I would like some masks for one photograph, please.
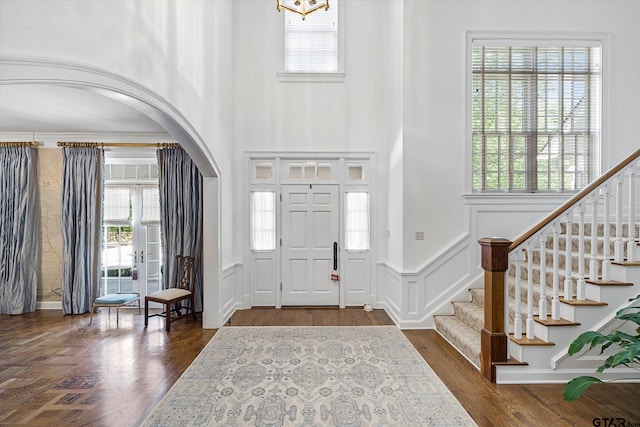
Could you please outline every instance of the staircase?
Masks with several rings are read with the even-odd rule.
[[[452,302],[452,314],[435,316],[436,330],[474,365],[479,368],[480,364],[480,333],[484,323],[484,288],[469,289],[469,301],[459,302]],[[580,303],[574,300],[566,301],[563,294],[559,294],[562,313],[568,313],[562,317],[589,316],[599,312],[595,308],[613,306],[614,311],[620,298],[629,298],[640,292],[640,287],[626,281],[626,274],[624,270],[635,267],[634,263],[624,263],[613,264],[624,268],[614,267],[611,280],[605,282],[600,280],[594,281],[586,280],[589,291],[597,299]],[[553,250],[545,249],[545,257],[547,315],[551,316],[553,292]],[[566,319],[562,321],[542,320],[535,316],[536,323],[557,329],[562,326],[567,328],[572,339],[582,332],[579,323]],[[564,283],[566,262],[566,223],[562,223],[559,238],[559,283]],[[515,262],[509,268],[508,288],[509,292],[509,324],[512,325],[515,318]],[[540,253],[536,251],[533,255],[532,270],[534,283],[540,283],[541,268]],[[602,257],[604,250],[604,224],[599,224],[597,228],[598,256]],[[539,316],[539,304],[541,293],[539,288],[534,288],[533,297],[534,315]],[[579,244],[577,234],[578,225],[573,223],[572,253],[576,254]],[[521,287],[521,313],[527,312],[527,287]],[[523,281],[528,281],[528,266],[524,265],[521,272]],[[577,277],[578,269],[575,263],[571,268],[573,277]],[[585,237],[591,237],[591,229],[590,225],[585,228]],[[622,234],[625,239],[628,235],[628,227],[625,223]],[[585,270],[591,260],[591,255],[585,255]],[[572,295],[577,294],[577,284],[574,280],[572,287]],[[540,339],[539,346],[550,346],[550,342]],[[586,254],[591,254],[590,239],[585,249]],[[544,330],[534,336],[548,336],[546,329],[538,328]],[[617,235],[614,224],[610,228],[610,235]],[[610,242],[610,253],[613,253],[614,242]],[[573,315],[568,314],[576,309],[580,313]],[[636,237],[640,231],[640,227],[636,226]],[[632,288],[630,293],[623,288]],[[513,325],[508,332],[513,334]],[[524,320],[521,328],[525,329]]]
[[[587,330],[599,330],[605,332],[617,327],[615,313],[640,291],[640,248],[638,244],[640,226],[635,219],[635,181],[640,155],[639,149],[513,242],[500,238],[505,257],[502,277],[492,268],[485,278],[485,287],[490,286],[493,299],[485,302],[485,289],[469,289],[469,301],[452,302],[451,315],[434,316],[436,330],[487,377],[496,382],[564,382],[580,374],[593,374],[605,357],[592,350],[569,358],[567,352],[568,345],[581,333]],[[485,322],[485,305],[492,325],[495,330],[488,331]],[[497,314],[506,298],[508,305],[503,313]],[[487,270],[483,246],[483,267]],[[480,360],[484,352],[486,361]]]

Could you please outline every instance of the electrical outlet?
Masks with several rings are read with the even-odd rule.
[[[418,240],[424,240],[424,232],[420,231],[415,233],[415,239]]]

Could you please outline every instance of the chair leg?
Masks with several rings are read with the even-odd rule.
[[[197,320],[195,309],[195,301],[193,293],[192,293],[190,297],[191,311],[193,320]]]
[[[89,325],[93,324],[92,323],[92,319],[93,313],[95,309],[95,304],[93,304],[91,309],[90,316],[90,320]]]
[[[148,325],[148,312],[149,302],[145,297],[145,318],[144,323],[145,329]]]
[[[171,317],[170,304],[166,304],[165,307],[166,305],[166,325],[165,330],[166,328],[166,332],[170,332]]]

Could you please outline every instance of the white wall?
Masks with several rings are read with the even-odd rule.
[[[214,221],[204,238],[206,251],[216,260],[209,260],[205,269],[205,279],[216,295],[208,295],[207,301],[217,301],[228,292],[217,287],[222,277],[219,264],[233,264],[233,184],[231,138],[231,76],[231,30],[232,2],[224,0],[194,0],[182,2],[157,0],[152,2],[130,1],[27,1],[4,1],[0,3],[0,53],[6,57],[31,57],[89,66],[121,78],[125,87],[130,80],[137,87],[148,88],[150,94],[161,97],[172,109],[172,114],[188,126],[187,132],[204,142],[203,146],[185,148],[193,155],[201,157],[196,163],[205,161],[215,166],[220,177],[211,182],[214,187],[204,196],[220,199],[206,205],[217,210],[204,221]],[[221,302],[215,313],[206,313],[204,324],[210,327],[218,325],[222,320]],[[218,241],[218,220],[227,224]],[[220,218],[217,213],[218,206],[222,206]]]
[[[466,78],[465,31],[503,31],[610,32],[609,71],[609,98],[605,102],[609,131],[604,135],[605,153],[605,169],[630,153],[640,145],[640,139],[635,131],[635,124],[640,116],[640,108],[633,94],[640,93],[640,82],[637,76],[640,60],[638,17],[640,13],[640,2],[608,0],[592,1],[569,0],[537,1],[517,0],[457,0],[449,1],[427,0],[405,0],[404,5],[404,166],[404,269],[414,269],[468,229],[465,219],[465,205],[463,196],[469,161],[465,156],[468,139],[465,133],[467,92]],[[414,240],[414,231],[425,231],[425,241]],[[521,227],[531,224],[531,219],[526,217]]]
[[[283,13],[278,13],[271,1],[234,0],[234,115],[234,139],[236,180],[235,189],[238,195],[242,194],[242,153],[247,151],[344,152],[376,152],[380,157],[373,172],[377,192],[374,199],[377,221],[374,232],[378,239],[378,253],[386,256],[387,206],[386,190],[388,173],[387,146],[389,139],[389,116],[392,108],[399,110],[388,103],[396,96],[390,93],[392,86],[389,79],[388,36],[389,28],[388,23],[389,3],[384,1],[346,0],[339,3],[345,14],[345,80],[341,83],[302,83],[280,82],[276,73],[281,69],[281,56]],[[236,257],[248,243],[242,224],[235,223]],[[238,196],[234,201],[237,212],[242,212],[243,198]]]
[[[403,142],[404,138],[403,121],[403,74],[404,64],[403,53],[404,45],[403,32],[404,8],[402,2],[389,2],[389,21],[390,27],[388,39],[388,47],[389,55],[387,77],[390,86],[389,95],[386,101],[389,109],[388,121],[389,121],[387,137],[388,142],[387,155],[387,161],[389,170],[387,183],[388,199],[388,214],[387,231],[385,235],[388,242],[386,262],[397,270],[402,268],[403,262],[404,198],[403,179],[404,175],[403,166]]]
[[[429,301],[451,291],[436,289],[436,282],[461,283],[477,264],[473,251],[466,256],[468,236],[476,237],[469,215],[483,207],[476,201],[470,209],[463,198],[468,167],[466,125],[466,83],[465,32],[470,31],[542,31],[605,32],[610,35],[608,93],[605,103],[604,167],[608,167],[640,145],[635,129],[640,111],[635,94],[640,93],[640,58],[639,1],[618,0],[344,0],[346,77],[343,83],[279,83],[278,78],[282,18],[271,1],[250,0],[58,1],[0,1],[0,54],[43,57],[91,65],[128,78],[167,99],[191,124],[207,145],[201,148],[216,161],[220,171],[222,266],[226,271],[237,270],[247,243],[240,214],[242,207],[243,151],[365,151],[378,153],[375,171],[378,260],[393,266],[387,291],[398,307],[396,317],[406,315],[412,296],[395,284],[409,285],[401,273],[423,277],[415,288],[424,298],[413,306],[411,317],[419,322],[431,308]],[[512,215],[507,231],[486,216],[481,222],[497,235],[519,227],[519,215]],[[469,258],[467,273],[446,264],[447,257]],[[522,203],[526,211],[535,212],[536,197]],[[426,233],[423,241],[414,240],[416,230]],[[522,218],[523,227],[531,223],[531,215]],[[440,267],[451,274],[438,274]],[[222,288],[222,295],[235,295]]]
[[[231,79],[229,35],[231,31],[231,1],[196,1],[180,2],[159,0],[151,2],[111,1],[40,1],[26,0],[21,2],[3,1],[0,5],[0,51],[3,56],[46,58],[92,66],[132,80],[164,98],[191,123],[207,145],[203,150],[209,151],[224,175],[222,194],[227,206],[231,204],[232,174],[224,174],[230,170],[231,154],[228,150],[231,131],[231,112],[227,106],[232,102],[228,83]],[[223,241],[224,258],[231,259],[233,241],[229,238]],[[227,218],[233,219],[228,208]]]

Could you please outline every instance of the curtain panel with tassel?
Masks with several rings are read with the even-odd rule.
[[[161,234],[163,242],[163,257],[164,263],[163,272],[165,288],[173,285],[171,281],[175,274],[176,264],[175,255],[197,256],[199,260],[197,279],[194,287],[195,307],[196,312],[202,312],[203,291],[202,280],[202,248],[203,206],[202,197],[203,179],[201,174],[184,149],[180,148],[165,148],[157,151],[160,193],[161,225]]]
[[[62,230],[62,302],[64,314],[81,314],[90,311],[91,306],[99,291],[101,251],[103,184],[104,156],[102,148],[90,147],[63,147],[61,216]]]
[[[40,258],[41,254],[40,239],[40,229],[39,189],[37,171],[37,149],[26,147],[0,147],[0,314],[16,315],[35,311],[37,289],[40,272]]]

